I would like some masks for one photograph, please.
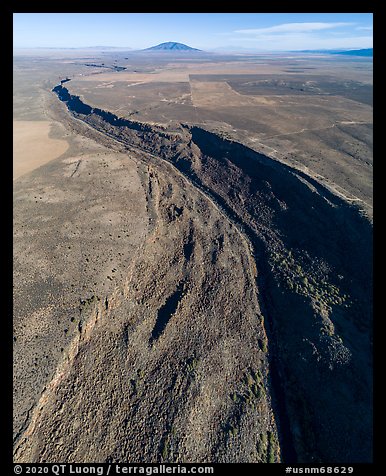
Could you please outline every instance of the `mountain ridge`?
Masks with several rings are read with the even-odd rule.
[[[200,49],[194,48],[191,47],[182,43],[174,42],[165,42],[160,44],[144,49],[144,51],[193,51],[201,51]]]
[[[293,52],[302,53],[312,53],[335,54],[349,55],[356,56],[373,56],[373,48],[363,48],[361,49],[327,49],[305,50],[301,50],[295,51]]]

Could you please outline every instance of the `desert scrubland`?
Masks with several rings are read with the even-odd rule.
[[[14,370],[14,462],[370,462],[372,458],[372,65],[368,58],[346,58],[323,55],[249,55],[110,53],[14,56]]]

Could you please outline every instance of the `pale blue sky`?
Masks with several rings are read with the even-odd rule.
[[[204,50],[230,46],[263,51],[274,50],[291,50],[337,48],[368,48],[373,46],[372,13],[186,13],[16,13],[13,20],[14,32],[14,48],[33,47],[72,47],[109,46],[127,47],[137,49],[149,47],[167,41],[176,41]]]

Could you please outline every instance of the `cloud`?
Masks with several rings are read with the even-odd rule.
[[[283,51],[288,50],[346,48],[363,48],[372,47],[372,36],[367,36],[370,32],[367,26],[361,27],[363,33],[355,33],[358,28],[358,23],[348,22],[294,22],[292,23],[285,23],[267,27],[237,30],[233,32],[228,40],[240,45],[245,44],[269,50],[279,50]],[[348,27],[353,26],[349,31],[342,27]]]
[[[233,33],[258,35],[270,33],[303,33],[323,30],[346,26],[354,25],[356,23],[340,22],[332,22],[328,23],[324,22],[306,22],[300,23],[288,23],[262,28],[237,30]]]
[[[373,36],[357,36],[333,37],[330,36],[321,38],[317,37],[311,37],[303,33],[280,35],[272,34],[262,35],[258,37],[241,36],[237,36],[227,39],[235,43],[242,44],[265,50],[290,51],[294,50],[315,49],[333,49],[346,48],[350,49],[371,48],[373,45]]]
[[[371,26],[365,26],[361,27],[357,27],[356,30],[361,30],[372,31],[373,29],[373,27]]]

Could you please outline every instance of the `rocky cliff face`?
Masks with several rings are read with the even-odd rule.
[[[371,409],[372,227],[353,206],[336,197],[306,175],[236,143],[224,139],[201,128],[177,125],[172,129],[137,124],[89,107],[60,89],[55,90],[77,120],[65,119],[79,132],[131,159],[120,159],[122,185],[123,175],[133,173],[141,183],[141,212],[124,211],[124,187],[118,207],[128,226],[139,217],[144,226],[125,261],[118,261],[119,277],[106,287],[97,261],[87,280],[94,282],[94,291],[83,296],[78,307],[77,324],[53,344],[48,335],[57,336],[56,323],[49,321],[57,311],[47,310],[48,340],[50,346],[63,346],[63,355],[49,352],[47,377],[40,379],[33,400],[16,399],[15,461],[75,461],[264,462],[268,461],[329,462],[371,462]],[[87,172],[102,184],[104,173],[102,162],[95,159],[65,188],[69,196],[82,179],[83,187],[89,187]],[[20,338],[16,343],[16,360],[28,344],[22,330],[31,317],[28,311],[20,312]],[[93,188],[94,200],[104,200],[108,210],[116,201],[113,183],[120,176],[115,174],[109,193]],[[43,188],[60,186],[47,176],[38,178]],[[44,250],[45,233],[36,227],[35,238]],[[41,264],[30,260],[30,273],[37,273]],[[83,281],[74,265],[67,274]],[[30,362],[27,357],[19,367],[21,376]],[[69,221],[74,228],[81,218],[75,215]],[[31,303],[37,313],[41,312],[42,304]],[[85,193],[86,207],[91,206],[91,196]],[[25,198],[20,191],[20,207],[25,207]],[[64,172],[58,162],[55,177]],[[55,268],[47,276],[54,279]]]

